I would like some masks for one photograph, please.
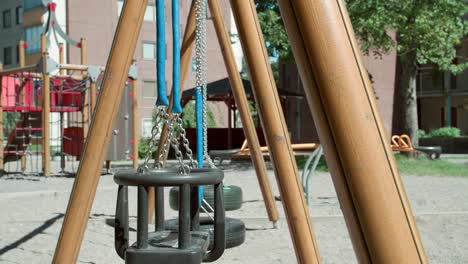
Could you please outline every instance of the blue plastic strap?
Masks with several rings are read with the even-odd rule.
[[[204,138],[203,129],[203,102],[201,90],[198,86],[195,90],[196,94],[195,113],[196,111],[196,135],[197,155],[198,168],[203,168],[204,155],[204,151],[203,136]],[[198,187],[199,195],[199,205],[201,206],[202,205],[202,201],[204,197],[203,189],[202,185]]]
[[[157,39],[157,87],[158,97],[156,103],[157,106],[168,106],[169,102],[168,101],[166,89],[165,74],[166,49],[165,29],[164,0],[157,0],[156,3]]]
[[[181,101],[180,94],[180,51],[181,47],[180,46],[180,36],[179,13],[179,0],[172,0],[172,17],[173,39],[173,87],[172,91],[173,95],[173,102],[172,113],[182,113],[182,109],[180,99]]]

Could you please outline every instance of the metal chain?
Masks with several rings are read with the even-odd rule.
[[[206,26],[207,0],[196,0],[196,35],[195,39],[196,51],[195,57],[196,63],[196,86],[201,89],[202,97],[202,116],[203,138],[203,159],[207,161],[208,165],[213,168],[215,167],[214,163],[208,153],[208,146],[207,123],[207,43],[206,34],[207,36]]]
[[[157,110],[154,124],[151,131],[151,135],[147,151],[146,150],[144,161],[142,165],[138,168],[138,171],[142,172],[148,170],[149,168],[148,164],[151,159],[152,155],[152,149],[156,146],[157,140],[156,141],[157,136],[160,132],[160,126],[161,122],[167,122],[168,117],[167,112],[167,108],[166,106],[162,106],[157,108]]]

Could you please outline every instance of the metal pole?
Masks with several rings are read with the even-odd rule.
[[[358,262],[362,264],[371,262],[364,235],[360,225],[355,206],[354,206],[348,184],[347,184],[343,167],[338,156],[336,144],[332,136],[325,112],[324,107],[317,89],[310,63],[307,58],[304,45],[300,35],[299,25],[295,19],[295,15],[289,1],[279,1],[281,12],[295,59],[297,63],[302,82],[309,89],[305,89],[308,105],[311,111],[315,123],[318,130],[320,141],[326,151],[324,152],[327,162],[338,197],[351,239]]]
[[[250,0],[236,1],[238,0],[230,0],[238,31],[254,89],[254,94],[257,101],[266,139],[268,143],[275,170],[276,177],[282,198],[288,224],[298,263],[321,263],[318,248],[314,235],[309,213],[305,199],[294,155],[291,149],[291,145],[284,117],[266,49],[259,24],[254,2]]]
[[[132,61],[147,4],[147,0],[124,1],[124,4],[103,78],[103,83],[101,91],[102,95],[98,101],[85,146],[72,191],[54,257],[53,263],[76,263],[79,251],[96,191],[106,149],[101,147],[109,142],[113,123],[121,100],[130,65]]]
[[[219,43],[221,48],[226,68],[228,72],[230,83],[243,125],[243,129],[250,149],[251,157],[256,173],[269,219],[271,222],[275,223],[279,220],[278,212],[274,198],[270,181],[269,181],[264,158],[260,149],[260,145],[257,134],[254,122],[250,112],[247,98],[243,84],[237,67],[228,32],[225,26],[220,6],[219,0],[209,0],[208,2]]]
[[[47,60],[48,56],[46,44],[46,37],[43,35],[41,35],[41,52],[42,56],[43,76],[43,88],[42,95],[43,93],[42,112],[42,146],[43,150],[42,161],[43,172],[45,176],[50,176],[50,129],[49,125],[50,113],[50,76],[47,70]]]
[[[320,0],[313,0],[294,1],[280,0],[280,2],[289,2],[299,29],[307,57],[317,86],[305,87],[306,93],[315,88],[320,96],[331,133],[336,145],[337,157],[342,165],[346,182],[350,192],[356,213],[369,252],[371,263],[427,263],[427,258],[424,251],[409,203],[407,199],[379,112],[373,90],[369,81],[344,3],[340,1]]]

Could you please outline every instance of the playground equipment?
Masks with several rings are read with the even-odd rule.
[[[326,0],[307,0],[299,1],[279,0],[280,8],[300,71],[309,104],[319,131],[320,141],[324,149],[355,251],[360,263],[428,263],[401,180],[377,110],[376,103],[343,2]],[[292,150],[269,63],[253,0],[238,1],[232,0],[231,3],[241,42],[249,69],[262,122],[271,154],[298,263],[320,263],[318,251]],[[104,152],[99,143],[108,141],[112,124],[110,120],[114,117],[122,94],[125,74],[128,70],[141,27],[147,0],[125,1],[107,66],[100,98],[95,113],[95,122],[91,125],[81,162],[54,257],[54,263],[71,263],[76,262],[97,185],[100,166],[104,159]]]
[[[8,137],[6,144],[0,144],[0,169],[10,173],[43,174],[47,176],[51,174],[51,159],[60,159],[60,170],[53,173],[74,173],[78,164],[96,101],[100,79],[102,75],[102,67],[86,65],[87,41],[83,39],[76,41],[67,36],[60,27],[55,14],[56,3],[44,0],[43,5],[48,11],[48,19],[44,25],[42,37],[29,43],[19,41],[19,68],[0,71],[1,85],[1,103],[0,112],[5,113],[0,116],[2,120],[0,128]],[[136,152],[137,140],[135,131],[136,123],[133,119],[136,115],[136,89],[136,72],[133,66],[130,71],[126,87],[129,97],[124,98],[121,109],[122,118],[117,118],[114,127],[114,138],[120,138],[111,142],[109,160],[134,158]],[[63,43],[59,43],[58,35],[70,45],[81,49],[81,65],[65,64],[64,48]],[[25,65],[26,58],[25,49],[30,45],[39,45],[35,42],[40,42],[42,57],[37,64]],[[59,58],[58,63],[51,58],[48,52],[52,40],[50,36],[54,36],[59,52]],[[133,98],[132,104],[128,103],[129,98]],[[3,143],[3,135],[0,142]],[[135,165],[138,159],[134,159]]]
[[[197,140],[198,147],[197,162],[193,159],[191,150],[182,125],[180,95],[180,58],[178,1],[172,1],[172,15],[174,52],[173,75],[172,108],[168,109],[169,101],[166,94],[164,71],[158,71],[157,76],[159,85],[158,90],[158,99],[156,103],[156,121],[153,127],[148,150],[143,163],[136,172],[120,172],[115,175],[115,180],[119,185],[119,193],[117,201],[115,243],[117,252],[128,264],[161,261],[168,263],[197,263],[213,261],[219,258],[224,251],[226,245],[225,236],[225,222],[222,186],[223,172],[214,168],[206,150],[206,125],[201,119],[206,119],[205,100],[201,96],[205,93],[206,87],[205,50],[204,43],[206,8],[204,1],[195,1],[197,26],[196,35],[197,53],[196,57],[197,71],[197,87],[199,87],[199,96],[197,116],[199,130]],[[164,186],[178,186],[179,190],[178,208],[179,212],[178,224],[174,230],[165,229],[164,209]],[[128,209],[126,193],[128,185],[138,186],[138,211],[137,242],[132,246],[128,247]],[[212,191],[214,203],[211,209],[214,213],[213,222],[208,222],[214,230],[200,229],[199,207],[203,208],[201,185],[213,185]],[[157,9],[157,19],[158,47],[157,52],[158,70],[164,69],[165,65],[164,56],[165,52],[164,29],[164,0],[156,1]],[[147,230],[148,224],[148,191],[146,187],[155,187],[156,213],[156,232],[148,234]],[[168,136],[162,144],[162,152],[155,162],[154,169],[150,169],[151,150],[156,143],[159,127],[163,124],[168,124]],[[163,170],[163,160],[171,145],[174,149],[179,162],[177,170]],[[183,155],[178,146],[182,142],[190,163],[184,164]],[[205,160],[212,167],[208,169],[202,168]],[[214,236],[210,245],[210,235]],[[170,109],[172,116],[167,115]],[[176,234],[178,238],[174,238],[172,234]],[[210,248],[211,252],[206,252]]]
[[[439,159],[443,149],[439,146],[425,146],[413,147],[410,137],[404,134],[402,135],[396,135],[392,136],[391,141],[391,147],[393,151],[397,151],[402,152],[411,153],[415,155],[415,157],[419,157],[419,154],[425,154],[428,159]]]
[[[163,170],[159,169],[144,172],[132,171],[125,171],[117,173],[114,178],[119,187],[116,214],[115,237],[115,248],[120,257],[130,264],[162,262],[160,263],[185,263],[189,264],[214,261],[220,257],[224,251],[225,245],[225,219],[222,198],[222,189],[223,171],[215,169],[204,169],[194,168],[187,174],[181,174],[179,170]],[[158,189],[164,186],[177,186],[181,189],[180,198],[180,204],[177,231],[165,230],[164,215],[157,215],[155,231],[148,234],[148,193],[146,187],[156,185]],[[207,252],[211,234],[193,225],[199,221],[193,209],[198,207],[198,196],[193,194],[192,190],[197,189],[199,185],[213,185],[215,199],[214,218],[214,231],[211,235],[214,235],[211,251]],[[128,244],[128,207],[127,186],[138,186],[138,207],[137,230],[137,242],[129,248]],[[158,196],[156,209],[164,204],[164,200]]]

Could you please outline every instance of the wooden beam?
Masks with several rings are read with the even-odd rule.
[[[47,59],[49,55],[47,51],[47,43],[45,35],[41,35],[41,46],[43,77],[42,76],[43,83],[42,96],[43,94],[42,101],[42,168],[44,176],[50,176],[50,125],[50,76],[47,70]]]
[[[147,0],[124,1],[124,3],[104,75],[101,95],[98,100],[86,143],[84,147],[82,157],[70,198],[54,257],[53,263],[57,264],[68,263],[76,263],[85,231],[89,215],[96,192],[105,155],[106,149],[101,147],[109,142],[111,134],[113,122],[117,113],[119,104],[123,95],[124,85],[126,81],[143,21],[144,15],[147,5]]]
[[[256,171],[256,173],[269,219],[271,222],[275,223],[279,220],[278,212],[272,190],[271,184],[269,180],[264,159],[260,149],[260,145],[257,134],[255,125],[249,108],[249,104],[239,71],[238,71],[228,32],[225,26],[220,5],[219,0],[209,0],[208,2],[216,32],[223,56],[225,65],[228,72],[230,83],[232,89],[236,104],[238,108],[242,122],[245,136],[250,147],[251,158]]]
[[[307,0],[297,1],[279,0],[281,10],[298,64],[308,99],[319,107],[311,106],[315,118],[319,118],[318,128],[328,162],[331,166],[333,179],[353,243],[360,263],[428,263],[399,173],[377,105],[374,93],[364,66],[358,45],[343,1],[317,0]],[[320,132],[323,129],[330,131],[325,133]]]
[[[312,264],[321,262],[308,208],[305,200],[301,181],[294,155],[291,149],[291,144],[284,116],[265,45],[253,0],[230,0],[232,9],[249,71],[253,89],[267,142],[270,150],[270,156],[273,161],[276,177],[283,202],[284,209],[296,255],[297,262]]]

